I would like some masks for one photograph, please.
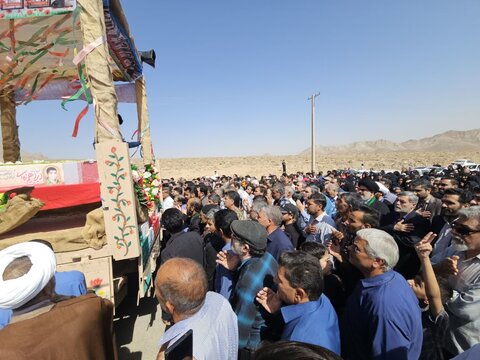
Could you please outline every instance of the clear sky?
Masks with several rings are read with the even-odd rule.
[[[182,157],[297,154],[310,146],[310,104],[307,98],[314,92],[322,92],[316,103],[317,145],[345,144],[353,141],[383,139],[399,141],[428,136],[448,130],[466,130],[480,127],[480,1],[476,0],[246,0],[123,0],[123,6],[139,50],[154,48],[157,54],[157,69],[145,67],[152,134],[157,157]],[[75,118],[84,104],[69,105],[69,112],[61,110],[59,102],[35,102],[19,108],[17,113],[23,150],[58,158],[90,158],[94,156],[91,144],[93,137],[93,107],[81,123],[78,137],[74,139],[70,136]],[[120,112],[126,121],[123,128],[125,138],[129,138],[137,125],[135,104],[120,105]]]

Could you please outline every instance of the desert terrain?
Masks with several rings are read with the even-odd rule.
[[[216,170],[219,175],[234,175],[232,174],[258,176],[269,174],[275,174],[280,175],[282,171],[282,159],[286,162],[288,174],[299,171],[310,172],[311,164],[310,154],[300,154],[298,155],[273,156],[231,157],[193,158],[158,158],[159,168],[162,178],[176,178],[183,177],[187,179],[204,176],[212,176]],[[316,154],[316,171],[323,171],[333,169],[343,169],[347,168],[360,169],[363,162],[365,169],[386,170],[400,170],[404,168],[422,166],[430,166],[434,164],[447,165],[456,159],[465,158],[470,159],[478,163],[480,162],[480,145],[478,151],[408,152],[380,152],[374,153],[370,152],[345,154]]]

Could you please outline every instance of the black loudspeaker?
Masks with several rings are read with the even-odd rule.
[[[56,0],[54,1],[53,1],[51,6],[55,8],[61,8],[65,7],[65,0]]]
[[[140,60],[145,63],[155,68],[155,64],[156,56],[154,49],[147,51],[141,51],[139,52],[140,56]]]

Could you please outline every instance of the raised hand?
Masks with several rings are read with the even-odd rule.
[[[282,302],[279,297],[277,293],[276,293],[268,287],[265,287],[257,293],[256,297],[256,301],[264,307],[267,312],[272,313],[270,314],[275,313],[281,308]]]
[[[432,232],[430,232],[415,245],[415,249],[420,260],[427,258],[428,258],[433,249],[431,243],[436,236],[437,235]]]
[[[414,227],[414,225],[409,223],[407,224],[404,223],[404,219],[402,219],[394,225],[394,230],[396,231],[405,232],[409,232],[413,231]]]
[[[300,213],[302,213],[304,211],[305,207],[303,203],[299,200],[297,200],[296,203],[296,205]]]
[[[227,269],[231,271],[235,271],[238,266],[240,262],[240,260],[238,256],[233,254],[230,252],[223,250],[218,253],[216,263],[221,265]]]
[[[341,254],[341,247],[339,243],[331,241],[330,241],[326,243],[327,247],[327,248],[330,254],[331,255],[337,259],[338,261],[343,262],[343,258]]]
[[[420,215],[425,218],[428,218],[428,220],[431,216],[432,215],[430,211],[425,211],[427,210],[421,211],[423,210],[416,210],[416,212]]]
[[[336,242],[341,242],[344,238],[344,234],[341,232],[335,229],[332,229],[332,236],[338,241]]]
[[[313,225],[307,225],[305,228],[305,232],[308,234],[315,234],[317,230],[316,226],[312,224]]]

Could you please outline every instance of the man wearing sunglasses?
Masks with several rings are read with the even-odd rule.
[[[445,304],[445,308],[450,318],[450,326],[446,335],[444,347],[449,354],[456,355],[466,350],[480,342],[480,206],[473,206],[459,211],[457,220],[452,223],[453,237],[451,245],[443,253],[445,260],[435,265],[436,274],[446,280],[444,283],[452,294]]]

